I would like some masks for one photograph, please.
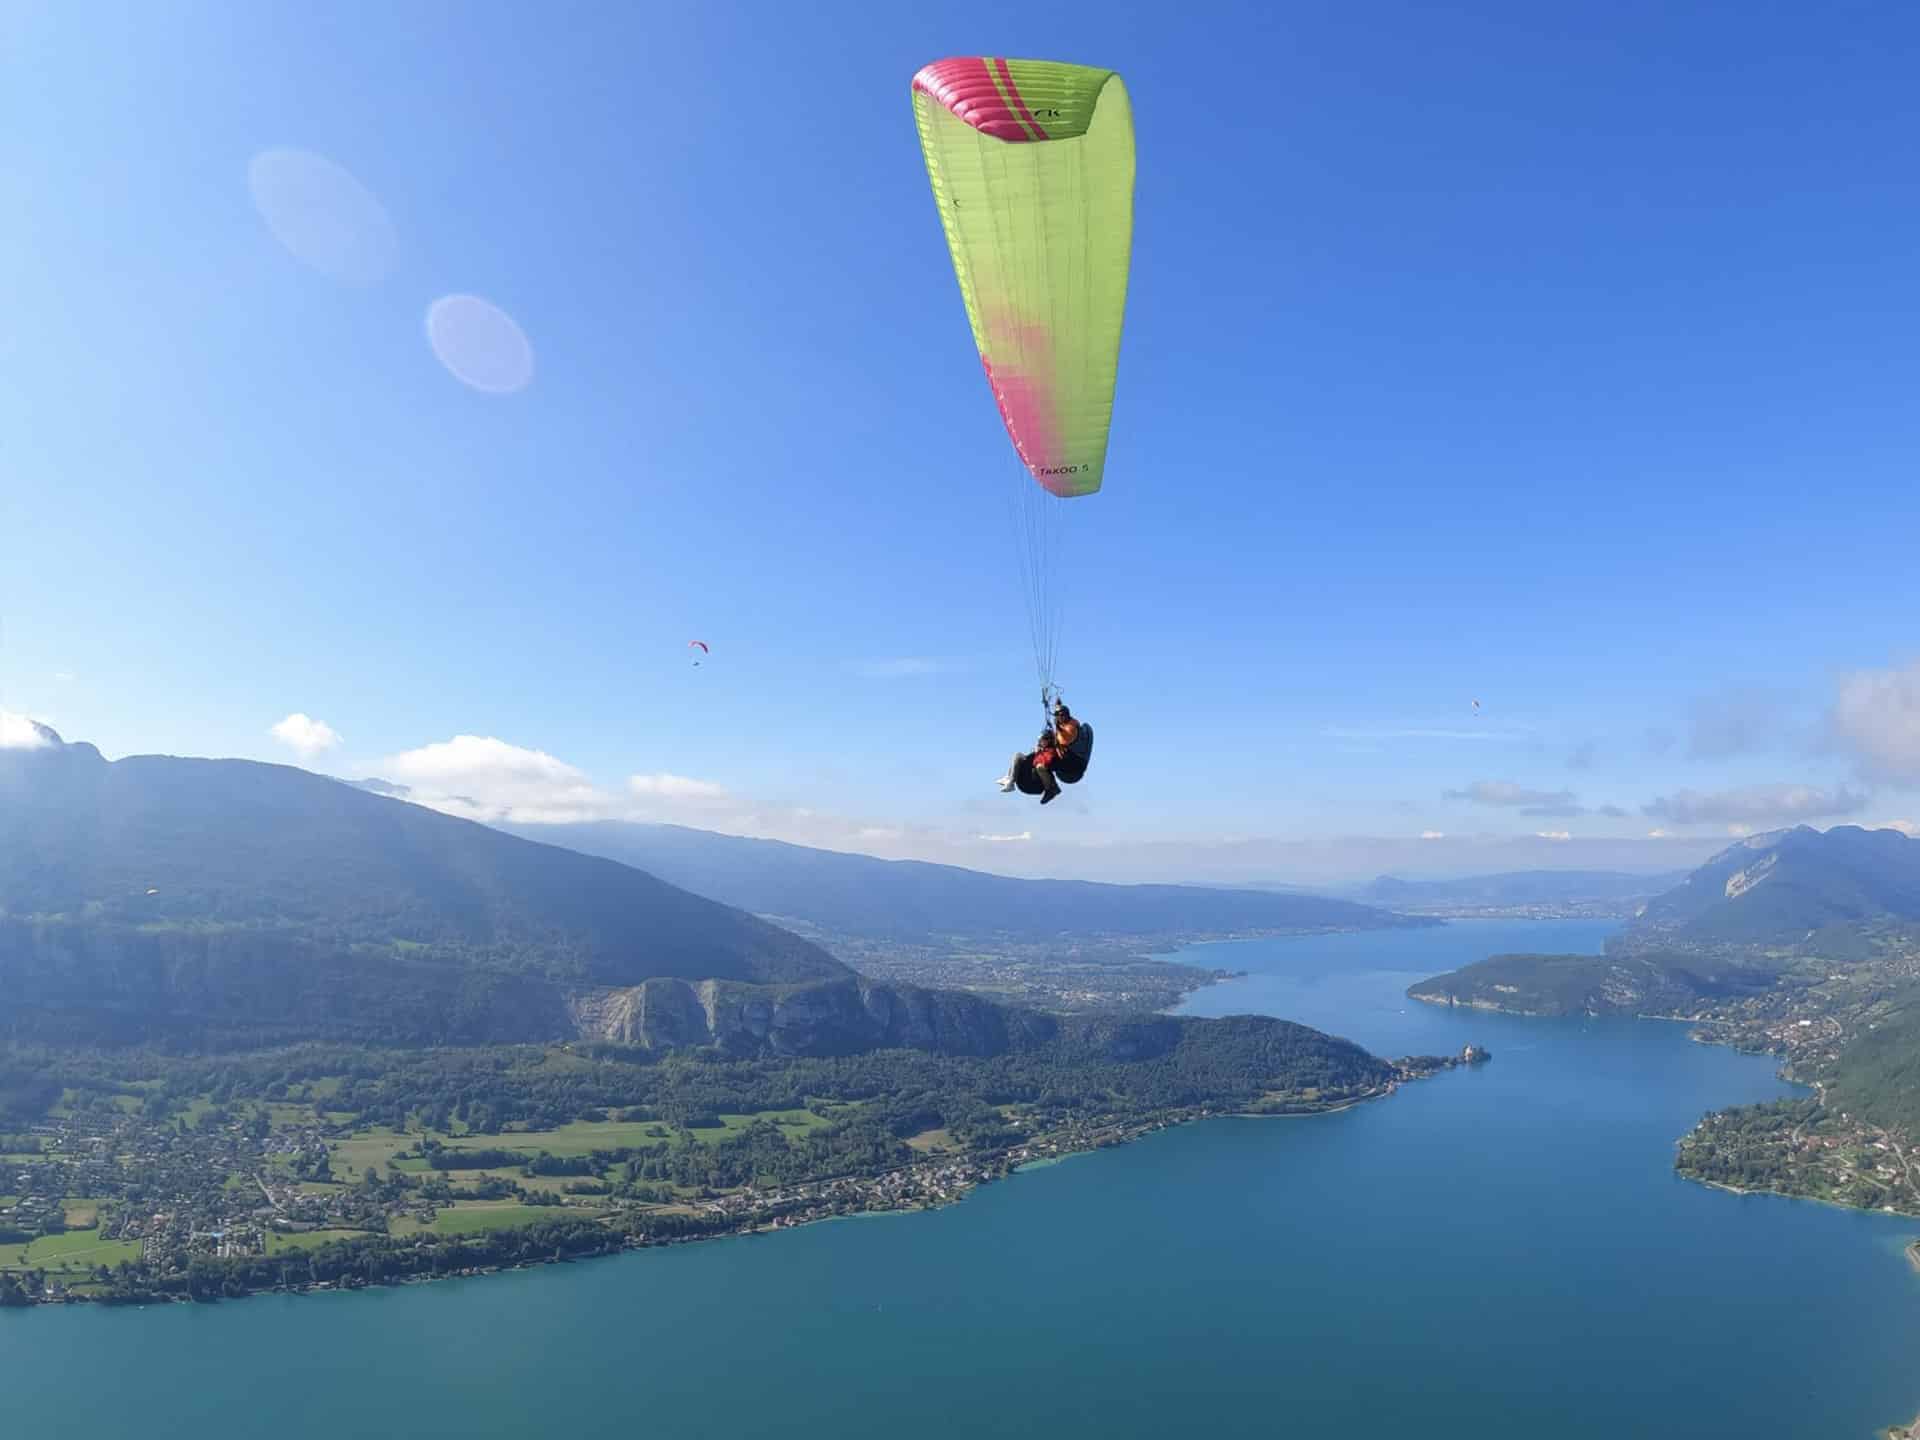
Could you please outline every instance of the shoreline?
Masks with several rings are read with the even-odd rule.
[[[1339,1114],[1390,1095],[1391,1091],[1378,1095],[1361,1097],[1319,1110],[1281,1112],[1233,1111],[1203,1118],[1254,1120],[1283,1120],[1319,1118],[1326,1115]]]
[[[131,1297],[67,1293],[58,1297],[37,1296],[21,1309],[85,1306],[136,1311],[151,1305],[214,1304],[270,1295],[323,1295],[467,1279],[613,1257],[634,1251],[752,1237],[837,1221],[903,1216],[939,1210],[961,1202],[977,1188],[1102,1150],[1132,1143],[1158,1131],[1210,1120],[1243,1119],[1298,1119],[1345,1112],[1357,1106],[1391,1097],[1403,1081],[1395,1080],[1378,1091],[1324,1106],[1288,1112],[1217,1111],[1204,1108],[1092,1132],[1077,1143],[1038,1139],[966,1160],[981,1171],[979,1177],[936,1199],[912,1205],[875,1206],[802,1217],[777,1210],[742,1216],[732,1225],[700,1233],[659,1235],[607,1229],[607,1247],[504,1263],[383,1275],[367,1280],[344,1273],[340,1279],[264,1287],[233,1294],[198,1296],[173,1292]],[[1034,1145],[1070,1144],[1070,1148],[1032,1155]],[[555,1219],[588,1218],[565,1215],[566,1207],[556,1207]],[[823,1185],[842,1183],[846,1176],[807,1183]],[[367,1231],[367,1241],[392,1238],[379,1232]],[[513,1234],[513,1226],[494,1233]]]
[[[1764,1198],[1816,1204],[1854,1213],[1895,1220],[1920,1220],[1920,1211],[1890,1210],[1883,1207],[1870,1208],[1819,1196],[1799,1194],[1766,1188],[1745,1188],[1724,1182],[1701,1178],[1677,1169],[1673,1172],[1684,1182],[1742,1197]],[[1906,1246],[1906,1256],[1916,1269],[1920,1271],[1920,1239]]]
[[[1734,1195],[1809,1202],[1856,1213],[1910,1221],[1920,1219],[1920,1212],[1867,1207],[1811,1195],[1802,1195],[1771,1188],[1746,1188],[1689,1174],[1676,1166],[1674,1173],[1688,1183]],[[1772,1056],[1774,1052],[1744,1049],[1730,1039],[1705,1032],[1706,1027],[1735,1028],[1731,1021],[1664,1014],[1637,1013],[1625,1018],[1684,1024],[1700,1028],[1688,1038],[1694,1043],[1718,1046],[1739,1054]],[[1451,996],[1416,995],[1409,989],[1408,998],[1450,1009],[1468,1009],[1532,1019],[1559,1020],[1600,1018],[1589,1012],[1554,1014],[1523,1011],[1480,1001],[1462,1002]],[[1884,1440],[1920,1440],[1920,1415],[1906,1426],[1891,1426],[1880,1432]],[[1776,1079],[1818,1094],[1819,1088],[1788,1075],[1788,1061],[1777,1056]],[[1920,1273],[1920,1238],[1904,1246],[1905,1258],[1916,1273]]]
[[[1549,1014],[1508,1009],[1495,1005],[1470,1002],[1463,1004],[1446,999],[1415,996],[1408,997],[1448,1008],[1466,1008],[1524,1018],[1554,1021],[1580,1019],[1613,1018],[1683,1024],[1699,1027],[1710,1026],[1732,1027],[1735,1022],[1666,1014],[1645,1014],[1597,1016],[1589,1012]],[[1807,1201],[1861,1214],[1920,1219],[1920,1211],[1871,1207],[1765,1187],[1747,1188],[1698,1177],[1676,1168],[1674,1173],[1687,1182],[1741,1196],[1768,1196],[1781,1199]],[[1789,1061],[1768,1050],[1746,1049],[1728,1039],[1696,1034],[1688,1038],[1694,1043],[1729,1049],[1736,1054],[1777,1060],[1773,1078],[1796,1089],[1816,1095],[1822,1093],[1819,1085],[1793,1077],[1789,1072]],[[1908,1257],[1920,1270],[1920,1240],[1908,1248]]]

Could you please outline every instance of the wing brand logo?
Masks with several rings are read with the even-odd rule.
[[[1051,107],[1035,108],[1030,113],[1038,120],[1057,120],[1063,118],[1063,114],[1060,109]]]
[[[1089,467],[1078,464],[1060,466],[1042,467],[1036,472],[1040,475],[1047,476],[1076,474]]]

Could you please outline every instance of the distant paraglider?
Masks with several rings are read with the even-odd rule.
[[[1481,712],[1481,701],[1476,698],[1471,701],[1473,717],[1478,718]]]
[[[698,640],[689,640],[688,645],[689,650],[697,649],[700,653],[692,658],[692,663],[695,668],[699,668],[703,658],[710,655],[710,649],[706,642]]]

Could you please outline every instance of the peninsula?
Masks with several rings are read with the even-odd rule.
[[[1696,1039],[1779,1056],[1784,1076],[1810,1087],[1811,1096],[1714,1112],[1678,1142],[1675,1168],[1689,1178],[1740,1191],[1768,1191],[1920,1216],[1920,1080],[1911,1059],[1920,1049],[1920,843],[1897,832],[1840,827],[1824,833],[1803,828],[1742,840],[1660,897],[1601,955],[1501,955],[1413,985],[1407,995],[1424,1002],[1537,1015],[1614,1014],[1688,1021]]]

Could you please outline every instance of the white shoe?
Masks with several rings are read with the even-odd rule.
[[[1014,782],[1013,778],[1010,774],[1002,776],[995,782],[1002,793],[1007,793],[1014,789]]]

